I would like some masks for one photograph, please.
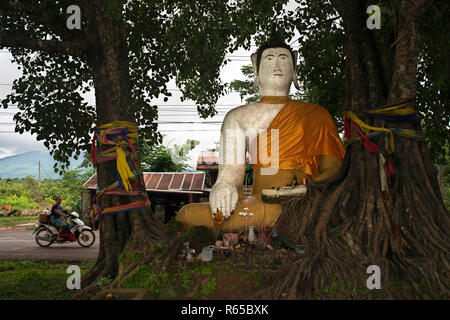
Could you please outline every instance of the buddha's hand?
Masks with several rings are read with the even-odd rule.
[[[229,218],[232,212],[235,208],[237,204],[238,198],[238,191],[236,187],[229,183],[225,182],[217,182],[213,187],[210,193],[210,203],[213,220],[214,216],[217,212],[218,209],[225,218]]]

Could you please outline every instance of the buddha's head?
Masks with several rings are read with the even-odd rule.
[[[254,89],[258,86],[262,95],[287,95],[292,81],[294,81],[294,85],[298,89],[295,70],[296,54],[288,45],[281,41],[269,41],[260,46],[256,52],[251,56],[255,75]]]

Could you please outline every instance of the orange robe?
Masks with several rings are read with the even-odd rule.
[[[256,151],[257,162],[253,166],[254,170],[258,167],[270,167],[271,143],[271,129],[278,129],[279,134],[278,138],[279,152],[278,168],[292,170],[304,170],[305,173],[313,177],[315,171],[319,165],[319,156],[324,155],[334,156],[343,159],[345,154],[345,149],[339,137],[335,122],[326,109],[318,105],[293,100],[289,100],[280,110],[267,129],[267,143],[259,143],[259,135],[252,143],[252,149]],[[260,159],[260,155],[259,148],[262,148],[262,159]]]

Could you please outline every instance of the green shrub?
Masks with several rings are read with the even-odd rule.
[[[186,240],[190,242],[198,242],[205,243],[210,242],[210,243],[214,242],[214,236],[213,231],[209,228],[205,226],[195,226],[189,229],[188,230],[184,240]]]
[[[169,235],[173,236],[174,235],[179,231],[181,230],[182,224],[178,221],[175,220],[175,217],[172,217],[167,224],[167,227]]]
[[[35,209],[39,208],[39,205],[33,200],[26,196],[22,195],[19,196],[15,195],[11,195],[4,197],[0,198],[0,206],[7,205],[12,205],[13,209]]]

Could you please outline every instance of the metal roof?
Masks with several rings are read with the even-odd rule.
[[[197,160],[197,163],[200,164],[200,163],[207,164],[218,164],[219,162],[219,152],[215,151],[202,151],[199,156]]]
[[[144,172],[144,181],[147,192],[183,193],[202,193],[207,190],[205,187],[205,172]],[[97,184],[97,174],[95,174],[83,184],[82,188],[92,190],[96,190]]]
[[[218,170],[219,158],[219,152],[215,151],[202,151],[199,156],[197,160],[197,170]]]
[[[197,165],[196,169],[199,170],[218,170],[219,168],[219,152],[217,151],[202,151],[198,157],[197,160]],[[250,158],[248,152],[246,152],[246,160],[247,164],[250,160]]]

